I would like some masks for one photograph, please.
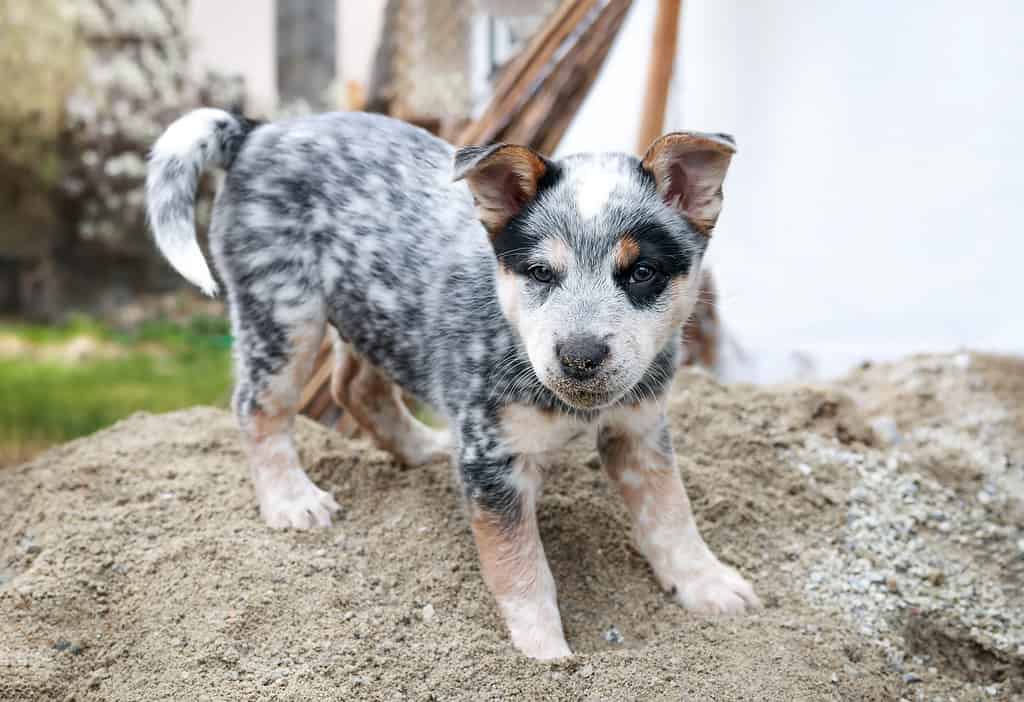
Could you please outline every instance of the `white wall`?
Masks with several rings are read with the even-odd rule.
[[[271,116],[276,108],[278,100],[275,48],[275,0],[194,0],[190,4],[190,30],[193,38],[192,59],[194,70],[212,68],[223,72],[240,74],[244,77],[247,91],[247,111],[254,116]],[[339,85],[351,80],[366,85],[369,80],[373,59],[382,25],[385,0],[337,0],[336,18],[337,42],[336,60]]]
[[[338,76],[343,81],[353,81],[368,85],[378,41],[383,25],[385,0],[337,0]]]
[[[193,0],[189,5],[193,69],[199,71],[209,68],[223,72],[239,74],[244,77],[247,94],[247,111],[254,116],[266,116],[272,112],[277,102],[277,84],[275,52],[275,0]]]
[[[745,375],[763,379],[779,377],[779,359],[793,349],[810,351],[824,373],[837,372],[863,357],[885,358],[913,351],[971,347],[1024,353],[1024,176],[1020,175],[1024,156],[1024,7],[1010,2],[858,2],[687,0],[684,4],[680,88],[669,114],[682,117],[670,126],[733,132],[741,147],[726,187],[726,203],[710,254],[722,292],[721,312],[738,339],[763,363]],[[611,58],[622,65],[609,67],[565,144],[568,149],[633,147],[654,1],[640,0]]]

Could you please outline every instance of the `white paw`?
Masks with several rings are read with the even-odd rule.
[[[572,654],[565,639],[554,591],[554,583],[549,571],[546,577],[539,578],[542,586],[540,590],[522,597],[503,597],[498,603],[504,617],[513,645],[527,657],[538,660],[549,660],[568,657]]]
[[[704,615],[734,615],[763,608],[762,604],[749,583],[733,569],[715,560],[705,567],[695,571],[691,577],[679,579],[675,585],[675,595],[678,602],[688,610]]]
[[[522,653],[532,659],[544,661],[562,658],[571,657],[572,653],[564,639],[559,636],[520,636],[512,635],[513,645]]]
[[[341,509],[332,496],[315,485],[300,468],[291,468],[279,476],[258,481],[256,486],[261,515],[267,524],[273,528],[287,528],[306,529],[331,526],[331,515]]]

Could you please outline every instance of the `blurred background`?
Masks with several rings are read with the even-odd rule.
[[[146,150],[164,127],[193,106],[212,105],[267,119],[328,109],[381,111],[419,124],[454,142],[518,141],[561,155],[584,150],[641,151],[654,133],[681,128],[731,132],[741,149],[726,184],[726,204],[710,250],[711,280],[693,358],[726,379],[771,382],[835,376],[863,361],[963,348],[1024,354],[1021,184],[1024,53],[1020,5],[1009,2],[741,2],[737,0],[631,1],[475,0],[5,0],[0,3],[0,404],[0,464],[17,461],[50,444],[90,432],[137,410],[161,411],[199,403],[226,405],[230,394],[230,338],[221,302],[199,298],[157,256],[144,222],[143,186]],[[206,220],[217,177],[206,182],[198,219]]]

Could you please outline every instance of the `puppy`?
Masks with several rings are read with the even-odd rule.
[[[701,613],[730,614],[761,606],[749,583],[713,555],[699,533],[675,461],[664,404],[682,350],[680,332],[693,307],[701,277],[701,262],[722,204],[722,183],[735,148],[731,138],[723,134],[671,133],[657,140],[642,159],[622,154],[576,155],[555,162],[523,146],[500,144],[458,150],[420,129],[382,116],[355,113],[319,115],[265,125],[215,109],[199,109],[175,121],[153,146],[147,182],[148,213],[159,249],[181,274],[211,296],[219,289],[196,242],[193,219],[198,176],[210,164],[227,170],[212,215],[210,241],[233,321],[237,381],[233,404],[248,451],[261,515],[271,527],[326,527],[338,504],[308,479],[291,436],[297,405],[328,324],[336,327],[351,365],[337,369],[339,401],[375,439],[410,466],[450,457],[457,466],[485,578],[519,651],[538,660],[570,655],[559,617],[555,585],[538,533],[536,508],[544,464],[551,453],[582,433],[594,436],[604,467],[632,514],[636,541],[660,584],[686,608]],[[432,429],[415,420],[402,401],[402,389],[446,416],[451,433]]]

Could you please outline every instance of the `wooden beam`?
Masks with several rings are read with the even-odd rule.
[[[600,72],[606,57],[624,21],[631,3],[627,0],[610,0],[605,7],[553,69],[541,88],[535,91],[523,107],[518,121],[498,136],[500,140],[528,145],[546,154],[551,154],[556,148]]]
[[[492,99],[482,115],[460,135],[457,144],[470,145],[492,143],[499,132],[518,119],[523,103],[529,98],[531,89],[543,81],[552,66],[559,49],[598,6],[598,0],[566,0],[542,27],[520,56],[512,60],[497,81]]]
[[[677,50],[679,21],[681,0],[659,0],[647,77],[647,84],[641,123],[637,137],[636,152],[642,155],[654,140],[661,136],[664,123],[664,118]]]

